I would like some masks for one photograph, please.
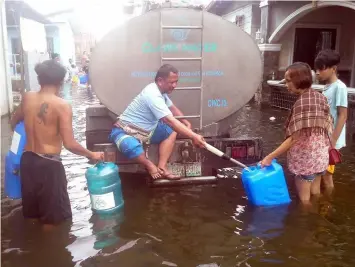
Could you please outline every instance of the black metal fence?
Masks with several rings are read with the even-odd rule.
[[[290,94],[285,88],[273,87],[271,87],[271,91],[270,102],[271,106],[283,109],[290,110],[294,104],[297,99],[297,97],[299,96]]]

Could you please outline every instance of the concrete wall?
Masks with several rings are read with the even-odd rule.
[[[70,26],[68,23],[63,23],[59,24],[60,47],[60,53],[63,65],[67,65],[70,58],[75,60],[75,44],[74,35]]]
[[[13,100],[12,99],[11,83],[8,70],[7,49],[8,49],[7,34],[5,15],[5,6],[3,2],[0,5],[0,104],[1,116],[5,115],[10,111],[12,111]]]
[[[237,22],[236,21],[236,16],[244,16],[244,24],[241,28],[250,35],[251,33],[252,13],[252,5],[249,4],[239,8],[230,13],[223,16],[223,18],[233,23]]]
[[[46,37],[49,38],[53,38],[53,53],[59,53],[60,51],[60,46],[59,31],[58,27],[55,25],[47,25],[49,26],[45,26],[46,33]]]
[[[355,32],[354,28],[355,24],[355,11],[351,9],[343,7],[327,7],[323,8],[317,9],[298,20],[296,24],[325,25],[339,25],[340,27],[339,51],[341,56],[341,63],[338,69],[345,70],[353,69],[352,68],[354,54]],[[280,42],[282,45],[279,62],[279,68],[283,69],[289,65],[292,61],[294,41],[294,34],[295,28],[294,26],[281,37]]]
[[[259,3],[252,5],[252,13],[251,30],[251,34],[255,39],[256,33],[260,28],[261,26],[261,10],[259,6]]]
[[[14,27],[7,27],[7,49],[8,47],[7,55],[9,62],[13,64],[14,66],[15,60],[11,55],[15,53],[15,51],[12,51],[12,39],[17,38],[19,38],[18,28]],[[16,72],[15,67],[12,68],[9,66],[8,65],[10,73],[12,76],[16,76]]]
[[[12,41],[10,41],[14,38],[19,38],[20,34],[19,36],[18,28],[16,27],[7,27],[8,45],[8,52],[12,54],[13,53],[15,52],[13,51],[12,50]]]
[[[269,24],[268,34],[267,38],[271,37],[270,36],[274,31],[283,21],[285,19],[292,13],[299,8],[307,4],[311,3],[311,1],[281,1],[273,2],[269,1],[269,6],[270,10],[269,19],[270,17]]]
[[[236,16],[244,16],[244,24],[242,28],[243,30],[255,38],[255,34],[260,27],[260,11],[259,4],[247,4],[227,14],[222,16],[225,19],[233,23],[237,22],[236,21]]]
[[[74,36],[72,30],[70,26],[67,22],[59,22],[57,23],[53,23],[55,24],[46,26],[46,31],[47,37],[53,38],[53,47],[54,51],[52,52],[60,54],[60,56],[62,64],[67,65],[68,63],[69,58],[75,59],[75,43]]]

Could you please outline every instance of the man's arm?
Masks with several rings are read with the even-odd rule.
[[[174,116],[184,116],[184,114],[180,111],[181,110],[174,105],[171,105],[169,108],[173,115]],[[191,124],[188,120],[184,119],[179,119],[179,121],[181,121],[184,125],[190,129],[191,129]]]
[[[15,111],[11,117],[10,123],[12,130],[14,130],[16,126],[20,121],[24,120],[24,117],[22,101],[21,101],[20,105],[17,107]]]
[[[66,149],[75,154],[89,158],[98,160],[98,154],[90,151],[86,149],[77,142],[74,138],[72,124],[72,110],[70,105],[68,104],[64,104],[61,108],[59,117],[60,133],[63,140],[63,144]]]
[[[175,132],[189,138],[193,141],[194,145],[200,147],[205,147],[205,141],[203,137],[202,136],[195,133],[178,120],[171,115],[167,115],[161,119],[164,123],[168,124]]]
[[[347,120],[347,107],[344,107],[338,106],[337,109],[338,118],[332,136],[332,144],[334,148],[335,146],[337,141]]]
[[[336,92],[336,96],[335,103],[337,107],[337,121],[335,126],[334,124],[334,130],[332,136],[332,145],[335,146],[345,124],[347,119],[347,115],[348,97],[347,87],[339,85]]]
[[[162,121],[167,124],[176,132],[188,138],[192,139],[194,145],[200,147],[205,147],[205,142],[202,136],[195,133],[174,117],[171,110],[168,107],[174,106],[170,103],[167,105],[163,97],[155,96],[153,95],[147,99],[150,109],[157,119]]]

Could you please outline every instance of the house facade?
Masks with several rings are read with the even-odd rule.
[[[11,81],[7,66],[8,66],[7,49],[8,49],[7,44],[7,32],[5,14],[5,4],[0,2],[0,112],[2,116],[12,111],[13,105],[11,85]]]
[[[263,58],[264,70],[262,89],[263,99],[267,99],[270,89],[265,81],[273,79],[282,79],[287,66],[296,61],[306,62],[313,67],[315,57],[320,50],[328,48],[337,50],[341,57],[341,63],[338,70],[340,78],[350,87],[355,87],[355,1],[237,1],[211,1],[211,3],[205,8],[210,12],[223,17],[235,24],[254,37],[259,46]]]
[[[32,90],[39,90],[37,79],[37,75],[34,71],[35,64],[49,58],[53,52],[60,55],[61,61],[64,65],[68,64],[69,58],[75,59],[75,50],[74,37],[70,25],[67,21],[54,18],[49,18],[39,13],[23,1],[11,1],[9,0],[4,2],[5,14],[6,19],[5,23],[6,27],[6,55],[8,75],[10,76],[12,91],[16,99],[19,98],[19,92],[21,89]],[[31,37],[31,31],[33,31],[33,38],[41,38],[33,41],[33,44],[39,45],[41,39],[43,41],[43,49],[36,48],[22,53],[22,39],[25,32]],[[23,19],[27,19],[25,24],[32,25],[26,27],[25,31],[21,33],[21,28],[20,23]],[[37,27],[42,27],[44,33],[39,37],[34,33],[38,30]]]

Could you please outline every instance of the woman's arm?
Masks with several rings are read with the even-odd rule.
[[[268,155],[261,161],[261,165],[262,167],[271,165],[271,163],[273,159],[278,157],[288,151],[294,144],[297,141],[298,137],[298,133],[296,132],[285,140],[278,148]]]

